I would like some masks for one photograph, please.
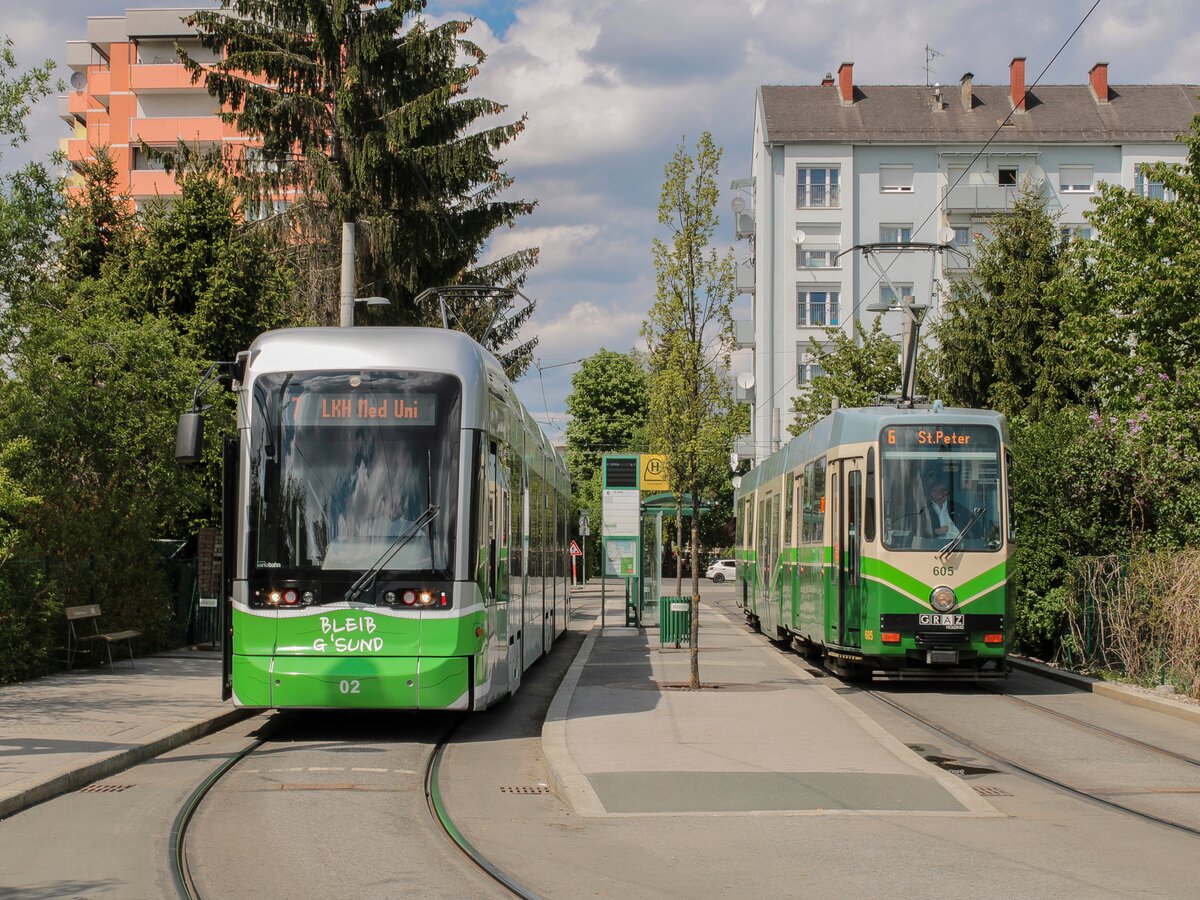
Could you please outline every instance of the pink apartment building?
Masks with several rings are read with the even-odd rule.
[[[207,91],[202,81],[196,85],[177,58],[176,45],[185,48],[191,57],[202,62],[216,59],[200,42],[196,32],[181,21],[194,9],[127,9],[124,16],[88,17],[86,39],[67,41],[67,66],[71,70],[69,95],[59,98],[59,115],[74,131],[64,142],[67,159],[72,165],[95,156],[96,147],[107,146],[116,163],[121,185],[139,206],[153,197],[172,197],[180,191],[174,179],[141,146],[173,148],[181,141],[206,147],[224,144],[245,149],[249,139],[219,119],[220,105]]]

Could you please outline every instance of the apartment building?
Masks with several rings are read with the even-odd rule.
[[[1042,191],[1065,236],[1089,233],[1084,215],[1101,182],[1117,183],[1152,196],[1163,196],[1163,187],[1142,175],[1144,162],[1182,162],[1186,148],[1175,141],[1200,110],[1198,85],[1110,85],[1107,62],[1094,65],[1082,84],[1027,87],[1024,58],[1011,60],[1009,85],[976,85],[970,72],[953,86],[855,85],[850,61],[815,86],[761,86],[756,95],[751,176],[733,182],[736,237],[747,240],[737,274],[738,291],[752,295],[753,321],[739,322],[738,396],[753,406],[752,433],[738,440],[742,458],[765,459],[787,435],[793,398],[819,371],[808,352],[811,338],[822,340],[829,325],[854,334],[882,315],[885,331],[900,340],[904,297],[923,310],[926,324],[936,319],[952,279],[970,270],[975,244],[1012,205],[1024,185]],[[954,251],[874,254],[884,279],[861,251],[843,252],[863,243],[908,242],[952,245]]]
[[[162,163],[144,151],[143,144],[152,148],[175,148],[180,140],[207,149],[226,143],[241,152],[249,143],[246,137],[219,119],[220,105],[207,91],[202,80],[195,85],[179,60],[175,47],[184,47],[191,57],[202,62],[215,60],[202,45],[196,33],[181,21],[195,9],[127,9],[124,16],[88,17],[85,40],[67,41],[66,60],[71,73],[69,94],[58,99],[59,114],[72,130],[63,147],[70,165],[93,158],[98,147],[108,147],[117,167],[119,188],[128,192],[137,206],[152,198],[174,196],[180,191],[173,176],[164,171]]]

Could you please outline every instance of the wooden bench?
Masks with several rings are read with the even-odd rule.
[[[111,648],[114,643],[126,642],[131,666],[134,667],[132,645],[132,639],[141,635],[141,631],[127,630],[111,632],[100,632],[97,621],[101,614],[101,608],[96,604],[65,608],[65,614],[68,621],[67,662],[68,670],[72,667],[75,656],[86,649],[83,644],[102,641],[106,649],[110,668],[114,667]],[[92,633],[79,634],[76,625],[89,620],[93,627]]]

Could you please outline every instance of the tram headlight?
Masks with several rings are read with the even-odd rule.
[[[957,598],[953,589],[943,585],[934,588],[930,596],[930,602],[934,610],[943,613],[951,611],[957,604]]]
[[[271,590],[267,596],[267,602],[274,606],[278,606],[282,599],[282,595],[280,591],[276,590]]]
[[[309,589],[303,592],[301,599],[304,605],[311,605],[315,600],[315,593]]]
[[[417,594],[413,589],[408,589],[403,592],[402,598],[404,605],[411,606],[415,604],[417,600]]]
[[[430,591],[424,590],[419,593],[418,601],[421,606],[429,606],[433,604],[434,600],[434,594]]]
[[[386,603],[391,604],[395,604],[397,600],[397,595],[395,591],[389,591],[391,590],[385,592],[383,598]]]

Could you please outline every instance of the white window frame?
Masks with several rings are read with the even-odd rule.
[[[840,165],[825,165],[802,163],[797,165],[796,209],[823,208],[840,208]],[[814,185],[810,173],[816,171],[825,172],[823,184]],[[825,202],[813,202],[815,197],[818,197]],[[823,191],[818,194],[813,189],[819,188]]]
[[[951,246],[958,248],[969,248],[973,242],[973,235],[972,226],[968,224],[955,224],[950,226],[954,232],[954,236],[950,242]],[[966,239],[961,241],[959,239],[960,232],[965,232]]]
[[[1059,166],[1059,179],[1060,191],[1064,193],[1094,193],[1094,166],[1084,164],[1069,164]],[[1086,172],[1086,183],[1082,178]]]
[[[810,385],[818,377],[827,373],[818,363],[809,361],[798,361],[796,375],[796,385],[801,386]]]
[[[1068,223],[1060,225],[1059,231],[1060,237],[1060,243],[1064,246],[1074,240],[1080,239],[1087,240],[1092,237],[1092,226],[1086,223]]]
[[[901,243],[910,243],[912,239],[913,224],[909,223],[881,223],[879,227],[880,239],[881,242]],[[894,241],[885,234],[885,230],[893,230],[896,232]],[[907,232],[907,236],[904,236],[904,232]]]
[[[912,193],[914,181],[914,166],[910,164],[880,164],[879,169],[879,192],[884,193]],[[888,176],[885,180],[885,172]]]
[[[807,283],[798,283],[796,293],[796,325],[801,328],[820,328],[837,327],[841,325],[840,306],[840,285],[822,285]],[[815,294],[826,294],[824,301],[820,304],[824,311],[823,322],[814,323],[812,314],[813,304],[811,296]],[[828,315],[831,309],[836,313],[832,316]]]
[[[805,242],[796,246],[796,261],[797,269],[840,269],[840,260],[835,259],[840,250],[840,243],[810,242]]]
[[[1166,201],[1172,201],[1176,198],[1174,192],[1166,188],[1163,182],[1152,180],[1144,171],[1144,167],[1156,164],[1151,162],[1136,163],[1134,169],[1134,194],[1147,199],[1160,199]],[[1156,187],[1160,196],[1153,196]]]
[[[880,305],[886,306],[890,308],[898,308],[900,304],[900,298],[895,296],[890,288],[886,283],[879,286]],[[913,283],[895,283],[895,286],[900,292],[901,297],[915,297]]]

